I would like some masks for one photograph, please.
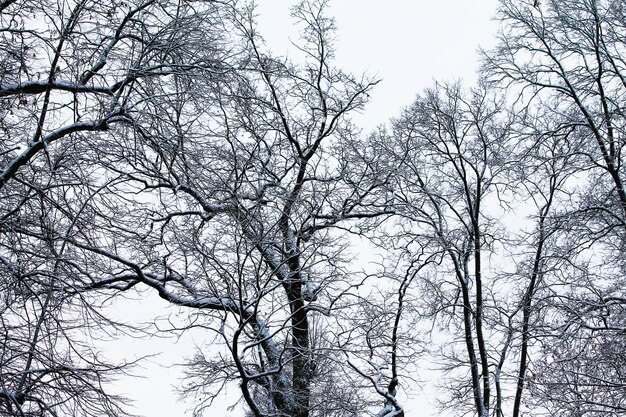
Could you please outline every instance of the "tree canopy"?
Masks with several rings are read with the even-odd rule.
[[[180,394],[195,416],[208,415],[226,386],[236,386],[249,417],[401,417],[425,384],[437,387],[442,415],[493,417],[533,415],[593,417],[623,415],[626,410],[626,258],[626,172],[624,167],[626,70],[626,4],[616,0],[541,1],[501,0],[496,17],[502,25],[496,48],[482,52],[481,76],[476,86],[442,80],[420,93],[398,116],[371,132],[364,132],[352,118],[365,107],[379,79],[344,71],[335,64],[336,27],[325,0],[302,0],[291,9],[301,34],[294,57],[274,56],[257,30],[254,4],[231,0],[3,0],[0,9],[0,416],[131,415],[131,399],[118,394],[115,380],[143,361],[115,362],[100,352],[117,331],[144,338],[162,335],[169,330],[113,314],[119,300],[155,294],[181,312],[170,330],[202,332],[205,342],[185,362]]]

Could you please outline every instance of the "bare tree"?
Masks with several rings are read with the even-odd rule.
[[[482,416],[488,415],[492,402],[491,355],[489,310],[494,307],[487,304],[493,290],[484,274],[490,269],[483,265],[483,255],[490,252],[496,235],[492,220],[482,207],[496,189],[499,176],[504,166],[507,135],[498,103],[483,90],[477,89],[465,96],[459,84],[437,86],[427,91],[394,122],[391,135],[384,135],[380,138],[381,146],[398,167],[392,187],[399,220],[399,236],[409,248],[415,245],[426,249],[441,262],[441,282],[431,282],[441,296],[433,300],[433,308],[451,316],[450,325],[460,331],[467,360],[461,358],[459,364],[466,364],[471,374],[470,383],[475,412]]]
[[[144,100],[142,83],[176,72],[224,72],[217,63],[228,64],[218,52],[227,53],[221,46],[224,20],[213,3],[138,1],[40,1],[19,0],[0,3],[0,202],[0,256],[2,299],[0,303],[2,338],[0,357],[0,412],[4,415],[123,415],[125,399],[112,393],[110,381],[127,367],[109,363],[93,342],[106,337],[112,325],[123,331],[122,323],[115,323],[101,314],[104,297],[77,293],[84,282],[80,275],[82,258],[68,244],[67,239],[86,227],[85,219],[93,215],[101,188],[115,183],[115,179],[104,178],[95,165],[81,165],[77,156],[86,142],[99,140],[117,124],[132,124],[129,113]],[[107,135],[103,147],[113,147],[115,142]]]
[[[178,1],[9,0],[0,2],[0,337],[0,415],[124,415],[126,399],[113,391],[111,382],[131,364],[110,364],[97,346],[112,330],[149,331],[131,320],[119,323],[106,316],[106,307],[125,297],[150,291],[184,312],[173,325],[176,330],[198,329],[206,337],[194,357],[187,359],[182,395],[193,401],[195,415],[206,413],[226,385],[238,382],[248,415],[298,417],[405,416],[404,394],[413,391],[420,359],[429,350],[420,337],[451,338],[428,352],[447,373],[448,409],[481,417],[522,416],[524,407],[551,415],[618,415],[624,412],[624,294],[626,207],[622,150],[624,143],[624,6],[615,0],[536,3],[502,0],[499,15],[505,24],[498,49],[485,55],[485,82],[467,91],[459,83],[439,84],[423,93],[389,125],[364,138],[349,117],[364,106],[376,81],[334,68],[335,21],[327,16],[327,0],[302,0],[291,11],[303,34],[290,59],[270,55],[257,30],[254,4],[231,1],[182,0]],[[383,257],[378,272],[355,267],[356,240],[366,238]]]
[[[624,20],[624,6],[618,1],[583,0],[571,2],[548,1],[535,9],[525,1],[501,1],[498,17],[503,23],[499,47],[485,55],[485,73],[493,80],[509,86],[518,86],[523,94],[522,105],[534,104],[544,106],[550,117],[560,121],[560,130],[573,129],[581,145],[576,151],[587,159],[588,175],[597,184],[602,184],[602,190],[595,189],[592,211],[606,214],[605,219],[611,226],[624,228],[624,216],[626,212],[626,197],[622,151],[624,144],[624,114],[622,102],[625,87],[623,46],[625,29]]]
[[[513,274],[505,274],[507,281],[518,282],[517,295],[520,301],[515,309],[506,313],[503,322],[509,325],[509,337],[503,348],[500,363],[497,369],[497,375],[502,371],[507,359],[518,369],[509,380],[516,381],[512,412],[512,416],[519,416],[526,385],[526,376],[533,362],[531,356],[537,352],[536,346],[549,338],[550,332],[542,318],[553,306],[552,298],[558,287],[557,271],[563,270],[573,257],[559,245],[564,225],[560,220],[563,213],[571,202],[571,190],[577,182],[575,177],[580,167],[579,160],[571,153],[570,130],[560,131],[559,122],[539,114],[526,114],[517,126],[515,135],[518,146],[514,164],[510,165],[509,173],[518,185],[515,189],[519,199],[512,201],[533,212],[531,228],[518,230],[519,238],[511,240],[512,246],[506,255],[517,263]],[[556,131],[549,125],[556,126]],[[513,358],[506,357],[513,354]]]
[[[377,417],[404,417],[406,412],[401,392],[412,393],[421,381],[416,376],[420,355],[424,354],[426,343],[419,339],[428,335],[420,331],[418,323],[420,317],[416,311],[423,301],[412,292],[416,280],[433,265],[438,258],[437,254],[426,254],[425,250],[419,253],[408,251],[401,251],[400,255],[396,254],[385,245],[385,255],[398,264],[384,266],[383,270],[377,273],[378,280],[382,279],[380,286],[374,286],[365,294],[358,304],[358,309],[347,322],[349,326],[341,334],[341,346],[350,367],[354,369],[361,378],[364,389],[370,389],[378,398],[372,399],[383,406],[378,408]]]
[[[365,408],[350,385],[337,389],[345,375],[330,353],[336,348],[336,333],[327,330],[337,318],[336,310],[346,308],[342,300],[362,278],[349,273],[341,253],[347,244],[339,229],[360,233],[368,227],[367,221],[387,214],[384,198],[376,191],[384,184],[360,149],[357,129],[349,122],[349,114],[363,106],[375,81],[352,76],[332,67],[334,21],[324,15],[325,1],[304,1],[292,10],[303,28],[300,65],[266,54],[253,21],[253,7],[223,5],[221,16],[230,28],[229,38],[210,38],[218,29],[198,27],[198,11],[177,5],[171,15],[165,11],[131,21],[165,28],[155,32],[141,51],[152,51],[160,60],[132,77],[133,94],[115,100],[120,103],[120,125],[106,122],[108,133],[48,147],[46,156],[68,162],[54,166],[58,174],[74,173],[81,179],[54,185],[71,201],[59,205],[55,227],[46,234],[30,230],[33,241],[44,241],[46,237],[65,248],[65,256],[50,256],[66,271],[59,292],[76,297],[98,291],[124,293],[139,285],[153,288],[161,298],[189,310],[195,326],[211,329],[223,340],[230,357],[209,357],[215,352],[201,352],[191,363],[189,393],[204,392],[210,400],[223,382],[239,381],[245,402],[253,415],[316,416],[357,415]],[[208,372],[218,375],[211,381],[196,379]],[[190,49],[178,45],[191,37],[194,42]],[[200,414],[209,403],[199,402],[195,410]],[[184,11],[194,14],[186,21]],[[214,7],[211,2],[197,7]]]
[[[614,302],[608,297],[597,301],[592,305],[570,300],[570,313],[569,322],[562,323],[557,329],[561,336],[542,345],[541,354],[535,362],[535,371],[529,381],[530,394],[527,402],[533,405],[538,414],[561,416],[622,416],[626,408],[626,399],[624,395],[624,374],[623,302]],[[591,315],[590,310],[596,310]],[[580,315],[585,316],[582,321]],[[598,309],[603,310],[600,314]]]
[[[537,310],[541,312],[534,331],[525,326],[522,348],[523,358],[518,376],[514,415],[520,415],[520,403],[532,404],[538,414],[542,410],[551,415],[595,415],[621,412],[621,383],[615,381],[610,351],[597,346],[621,346],[619,326],[623,295],[622,287],[625,207],[623,150],[624,144],[624,113],[623,109],[624,81],[624,4],[614,1],[585,0],[570,2],[547,1],[534,8],[525,2],[503,0],[497,15],[503,24],[498,48],[485,54],[485,73],[495,86],[508,88],[509,94],[520,95],[515,104],[516,111],[537,116],[535,148],[545,148],[532,159],[562,163],[560,181],[554,182],[556,172],[543,174],[562,196],[553,205],[553,214],[542,223],[551,236],[549,254],[541,263],[541,295],[536,294]],[[522,395],[528,347],[531,340],[541,349],[534,349],[535,366],[527,379],[532,382],[530,395],[524,400]],[[525,308],[524,318],[535,309]]]

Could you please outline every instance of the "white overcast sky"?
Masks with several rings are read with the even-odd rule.
[[[355,74],[365,73],[383,80],[375,89],[364,115],[359,121],[364,128],[369,129],[397,115],[400,108],[409,105],[418,92],[433,85],[434,80],[447,81],[461,79],[469,85],[475,82],[478,65],[478,47],[489,48],[494,45],[497,25],[492,19],[497,6],[497,0],[388,0],[384,1],[366,0],[331,0],[329,14],[335,18],[338,29],[336,59],[337,66]],[[257,0],[258,23],[261,33],[270,48],[282,54],[289,49],[290,40],[297,41],[299,35],[290,19],[290,7],[297,1],[273,0]]]
[[[371,101],[365,112],[354,120],[367,131],[397,115],[402,107],[409,105],[418,93],[437,81],[462,79],[468,86],[476,82],[478,65],[478,47],[489,48],[494,45],[497,26],[492,20],[498,0],[388,0],[384,2],[371,0],[332,0],[329,14],[335,17],[337,26],[336,65],[353,74],[367,73],[383,80],[371,95]],[[181,374],[175,369],[166,369],[165,365],[182,362],[181,356],[193,353],[194,338],[186,336],[177,343],[160,340],[119,342],[120,350],[130,347],[127,353],[131,359],[135,355],[164,351],[163,355],[146,364],[144,369],[138,369],[135,373],[146,377],[123,382],[121,390],[135,400],[137,414],[148,417],[177,417],[190,416],[184,404],[177,404],[173,388],[181,383],[178,379]],[[296,41],[299,36],[290,19],[290,7],[297,1],[287,0],[257,0],[259,28],[269,48],[282,55],[288,52],[291,40]],[[217,403],[210,414],[223,417],[243,417],[241,409],[226,410],[238,393],[233,386],[230,395]],[[435,414],[434,408],[428,406],[426,401],[417,397],[407,407],[408,415],[424,417]],[[166,314],[166,306],[152,298],[139,303],[147,310],[159,309],[158,314]],[[137,311],[139,300],[128,307],[130,311]]]

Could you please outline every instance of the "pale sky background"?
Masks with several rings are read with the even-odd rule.
[[[477,81],[478,47],[489,48],[494,45],[497,25],[492,19],[497,6],[497,0],[388,0],[384,2],[369,0],[332,0],[329,14],[335,17],[338,26],[335,64],[346,71],[359,74],[364,72],[382,80],[371,95],[371,102],[363,113],[352,120],[367,131],[397,115],[402,107],[409,105],[420,91],[433,85],[434,80],[446,81],[462,79],[468,87]],[[117,340],[115,350],[128,359],[145,354],[164,352],[134,372],[147,377],[120,380],[119,389],[135,401],[136,414],[147,417],[175,417],[192,416],[188,405],[176,403],[177,398],[173,387],[180,385],[181,370],[165,366],[182,362],[182,357],[193,354],[195,341],[190,334],[178,340]],[[289,51],[290,40],[297,41],[299,36],[292,23],[289,10],[296,1],[278,0],[257,0],[259,28],[269,48],[283,55]],[[131,301],[122,309],[130,314],[141,310],[144,319],[154,314],[168,314],[168,306],[154,295],[146,299]],[[226,410],[239,395],[237,387],[233,385],[228,396],[217,402],[209,415],[219,417],[243,417],[242,409]],[[435,416],[435,410],[419,395],[407,405],[407,416]]]
[[[382,80],[371,96],[371,101],[364,114],[362,128],[372,128],[399,114],[399,110],[412,102],[418,92],[433,85],[434,80],[454,80],[461,79],[469,85],[476,81],[478,65],[478,47],[489,48],[495,44],[497,25],[492,19],[497,6],[497,0],[388,0],[384,2],[371,0],[331,0],[329,14],[335,18],[337,27],[336,63],[338,67],[355,74],[366,73]],[[261,33],[270,48],[282,54],[289,50],[290,40],[297,41],[299,36],[290,17],[290,7],[297,1],[267,0],[258,0],[258,20]]]

